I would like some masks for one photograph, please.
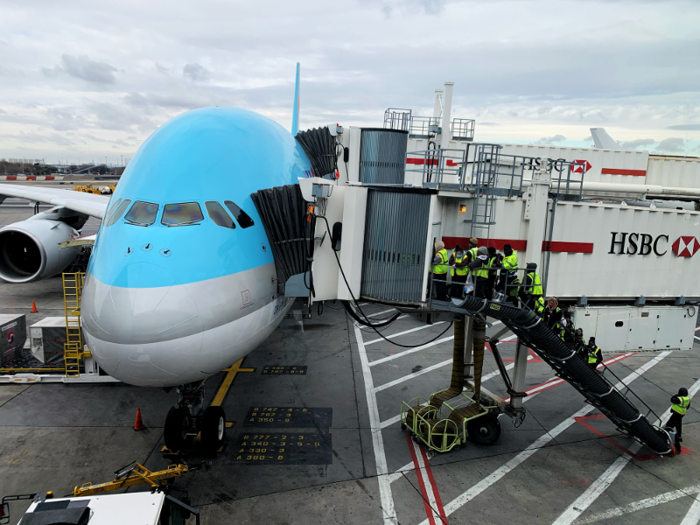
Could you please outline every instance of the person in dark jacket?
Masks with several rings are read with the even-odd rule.
[[[486,284],[485,295],[487,299],[491,299],[493,296],[493,292],[496,287],[496,283],[499,271],[489,270]],[[495,247],[491,246],[487,248],[488,254],[488,266],[490,269],[495,268],[501,268],[502,255],[498,253]]]
[[[547,302],[547,306],[544,313],[543,319],[547,326],[553,330],[558,333],[561,328],[560,324],[562,317],[563,313],[558,304],[558,300],[554,297],[550,297]]]
[[[480,298],[485,298],[486,287],[488,279],[488,250],[484,247],[478,248],[478,250],[476,259],[467,265],[470,270],[474,279],[475,295]]]
[[[449,262],[451,278],[452,283],[450,289],[450,296],[461,298],[463,297],[463,290],[470,270],[467,267],[468,261],[463,249],[458,244],[455,248],[454,252],[450,257]]]
[[[687,389],[683,387],[679,389],[678,394],[671,397],[672,408],[670,409],[671,415],[666,426],[667,429],[676,429],[675,450],[678,455],[681,451],[682,433],[682,422],[687,410],[690,406],[690,400]]]

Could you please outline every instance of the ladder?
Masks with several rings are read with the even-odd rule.
[[[62,273],[63,282],[66,341],[64,344],[64,354],[65,376],[68,378],[80,378],[80,362],[83,357],[83,347],[82,334],[80,322],[80,302],[85,276],[84,272],[77,273]]]

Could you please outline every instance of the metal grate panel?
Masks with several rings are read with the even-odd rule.
[[[420,303],[424,281],[425,255],[429,222],[430,194],[389,191],[370,189],[368,196],[364,247],[361,295],[373,299],[404,303]]]
[[[392,184],[403,185],[404,181],[405,162],[408,133],[404,131],[384,129],[363,129],[361,133],[361,143],[359,173],[360,181],[366,184]]]

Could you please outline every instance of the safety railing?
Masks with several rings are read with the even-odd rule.
[[[465,161],[465,151],[456,149],[431,149],[419,151],[408,152],[406,159],[406,173],[413,173],[420,174],[423,186],[438,188],[446,184],[461,186],[463,178]]]
[[[475,120],[471,119],[453,118],[452,123],[451,132],[452,136],[452,140],[461,141],[473,141],[475,129]]]
[[[444,280],[435,278],[436,274],[431,271],[429,283],[429,296],[427,301],[429,307],[440,306],[433,301],[443,302],[450,301],[455,298],[462,299],[467,296],[491,300],[495,302],[509,303],[516,307],[526,306],[534,310],[535,306],[534,302],[539,294],[534,294],[535,280],[527,275],[534,271],[524,266],[508,270],[500,266],[494,267],[482,267],[469,269],[463,282],[460,278],[457,268],[448,264],[449,268]]]
[[[435,117],[413,116],[412,115],[409,130],[409,136],[412,138],[428,138],[436,135],[441,132],[440,123],[440,117]]]
[[[389,108],[385,111],[384,118],[383,128],[404,131],[408,131],[411,125],[412,115],[412,110],[400,108]]]

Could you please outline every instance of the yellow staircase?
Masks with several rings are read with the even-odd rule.
[[[63,280],[64,306],[66,325],[66,342],[64,345],[64,354],[65,374],[67,378],[80,378],[80,361],[84,357],[82,335],[80,321],[80,302],[85,276],[84,272],[78,273],[62,273]]]

